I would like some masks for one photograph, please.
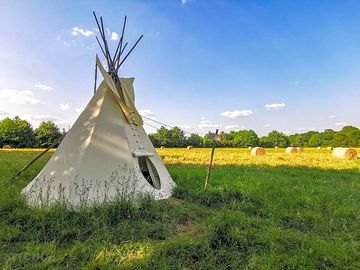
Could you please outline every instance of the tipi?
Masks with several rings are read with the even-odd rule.
[[[103,45],[96,38],[107,61],[108,70],[107,72],[96,56],[96,64],[104,79],[85,108],[41,172],[23,189],[22,193],[31,205],[50,205],[56,202],[64,202],[74,206],[98,203],[114,200],[120,196],[126,196],[137,197],[143,194],[150,194],[156,199],[164,199],[170,197],[175,184],[153,146],[143,127],[142,118],[135,107],[135,99],[133,86],[134,78],[119,78],[118,73],[119,68],[140,40],[142,35],[135,44],[123,58],[124,50],[128,44],[123,42],[126,20],[125,16],[121,37],[114,56],[110,55],[104,29],[102,17],[100,17],[100,23],[94,12]]]

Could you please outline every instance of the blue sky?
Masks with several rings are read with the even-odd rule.
[[[141,112],[171,125],[178,125],[188,131],[203,134],[216,128],[226,131],[233,129],[253,129],[261,136],[274,129],[288,133],[303,132],[310,130],[339,129],[346,124],[360,126],[360,1],[219,1],[192,0],[144,1],[0,1],[0,117],[17,115],[27,119],[36,127],[41,120],[52,120],[62,127],[67,127],[73,123],[92,95],[94,78],[94,62],[96,53],[101,53],[94,36],[98,34],[92,14],[93,10],[104,17],[105,24],[109,29],[109,39],[121,31],[123,16],[128,15],[126,38],[131,44],[143,33],[144,38],[123,66],[120,75],[126,77],[135,77],[136,105]],[[152,132],[152,128],[145,125],[147,131]],[[115,47],[116,41],[110,41]]]

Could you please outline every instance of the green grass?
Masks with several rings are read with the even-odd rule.
[[[206,166],[190,164],[167,164],[168,168],[177,185],[172,199],[161,201],[155,201],[145,197],[136,204],[124,200],[92,208],[66,209],[60,206],[50,209],[32,210],[19,198],[19,192],[39,171],[51,154],[46,155],[21,177],[14,181],[7,180],[37,153],[31,152],[0,151],[0,266],[4,269],[193,269],[360,269],[360,160],[338,162],[346,165],[339,166],[304,166],[297,160],[294,165],[268,164],[265,158],[262,162],[239,164],[218,165],[213,168],[209,191],[204,192],[203,188]],[[312,161],[310,155],[305,164],[317,164],[320,160]],[[244,149],[238,151],[246,158]]]

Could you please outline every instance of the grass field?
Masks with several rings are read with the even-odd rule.
[[[49,153],[15,181],[8,181],[9,177],[20,169],[37,153],[33,151],[0,151],[0,264],[3,269],[147,269],[360,269],[360,159],[350,161],[333,159],[329,150],[305,149],[302,154],[286,155],[283,149],[269,149],[266,156],[253,157],[247,149],[216,149],[209,189],[206,193],[203,189],[210,149],[157,149],[177,184],[173,198],[158,202],[146,197],[136,204],[124,200],[92,208],[74,210],[57,207],[50,209],[32,210],[19,198],[19,192],[40,170],[52,153]]]

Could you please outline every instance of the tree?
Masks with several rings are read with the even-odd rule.
[[[148,135],[150,140],[154,146],[156,148],[161,147],[161,145],[159,141],[158,141],[156,136],[154,135],[156,134],[150,134]]]
[[[297,134],[290,135],[288,138],[291,146],[295,146],[299,147],[304,146],[304,138],[301,134],[295,133]]]
[[[233,146],[233,142],[234,136],[236,132],[232,131],[230,131],[230,133],[221,132],[221,146],[224,147],[231,147]]]
[[[321,134],[320,132],[322,139],[322,146],[332,146],[333,144],[334,135],[336,134],[336,131],[335,131],[331,129],[325,129]]]
[[[156,147],[162,147],[160,146],[169,147],[185,147],[186,145],[186,138],[183,131],[179,128],[175,127],[171,129],[167,129],[163,126],[159,129],[158,129],[156,133],[152,134],[150,138]]]
[[[15,116],[14,119],[8,118],[3,119],[0,123],[0,143],[3,147],[3,145],[9,145],[12,147],[16,148],[33,147],[35,144],[35,139],[34,132],[30,124],[25,120],[20,119],[18,116]]]
[[[47,148],[48,147],[60,139],[62,135],[58,127],[51,121],[45,122],[43,121],[35,131],[35,135],[37,143],[39,147]]]
[[[205,134],[203,138],[203,146],[206,147],[212,147],[218,145],[213,141],[215,140],[211,140],[209,137],[209,134]]]
[[[179,127],[175,127],[169,130],[170,138],[170,143],[169,147],[186,147],[186,139],[184,131],[182,131]]]
[[[337,132],[334,136],[333,140],[333,144],[334,146],[345,147],[353,147],[360,146],[360,131],[358,128],[350,126],[344,126],[341,131]]]
[[[196,133],[192,133],[187,139],[187,144],[194,147],[202,147],[203,143],[203,138],[197,134]]]
[[[259,145],[260,143],[259,139],[256,133],[252,130],[240,130],[234,134],[233,145],[235,147],[239,147],[243,148],[252,146],[251,147]]]
[[[313,133],[309,139],[308,143],[307,144],[308,146],[313,147],[317,147],[322,145],[322,137],[320,133]]]
[[[273,130],[266,136],[268,137],[262,137],[262,146],[265,147],[277,147],[275,146],[281,147],[285,147],[289,146],[289,140],[286,135],[280,132]]]

